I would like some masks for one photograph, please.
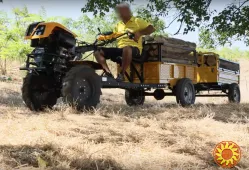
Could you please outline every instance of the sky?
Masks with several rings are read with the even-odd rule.
[[[86,4],[87,0],[3,0],[4,2],[5,3],[0,3],[0,10],[3,11],[10,13],[13,8],[18,7],[22,7],[26,5],[31,13],[38,13],[38,12],[43,6],[46,10],[48,18],[50,16],[60,16],[69,17],[75,19],[77,19],[81,14],[82,16],[81,8]],[[181,33],[177,35],[174,35],[179,28],[180,24],[176,22],[174,22],[169,28],[165,29],[165,32],[169,33],[172,37],[182,39],[188,41],[194,42],[198,44],[198,32],[199,34],[198,27],[195,32],[191,32],[186,35],[181,34]],[[233,0],[214,0],[211,4],[211,9],[215,9],[218,11],[222,10],[228,3],[232,1]],[[233,42],[231,47],[238,47],[243,50],[248,49],[244,43],[242,42]],[[145,1],[141,0],[134,0],[136,1],[132,4],[131,4],[133,8],[140,7],[144,5],[145,7]],[[165,21],[166,25],[171,22],[173,17],[173,13],[168,16],[164,18],[161,18]],[[87,15],[92,16],[92,13],[87,13]]]

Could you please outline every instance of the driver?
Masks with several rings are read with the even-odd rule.
[[[125,80],[124,79],[124,75],[132,60],[132,58],[139,58],[141,57],[142,49],[142,36],[144,35],[148,35],[154,32],[155,28],[150,24],[144,20],[143,19],[132,16],[132,13],[130,7],[128,3],[122,2],[116,6],[116,10],[117,14],[121,21],[118,23],[114,29],[114,32],[124,32],[128,31],[134,33],[134,39],[129,39],[129,37],[128,36],[124,36],[118,39],[117,42],[117,48],[99,48],[96,52],[95,50],[94,55],[98,63],[101,64],[105,72],[105,76],[112,77],[113,79],[113,76],[106,62],[106,59],[110,59],[115,62],[116,62],[118,57],[122,56],[122,64],[121,71],[118,75],[118,76],[116,80],[120,82]]]

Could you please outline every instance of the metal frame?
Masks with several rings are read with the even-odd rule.
[[[35,55],[37,54],[28,54],[27,56],[26,63],[25,67],[21,67],[20,70],[28,70],[26,71],[35,70],[44,70],[47,68],[45,67],[38,67],[38,65],[34,62],[30,62],[30,58],[35,58]],[[35,67],[30,67],[30,65],[37,66]]]
[[[25,67],[21,67],[20,70],[29,70],[27,71],[32,70],[36,70],[34,69],[41,70],[46,70],[47,68],[42,66],[38,67],[38,65],[34,62],[30,62],[30,58],[33,58],[34,59],[36,55],[44,55],[42,56],[46,55],[50,55],[54,57],[64,58],[64,56],[54,54],[50,53],[42,53],[40,54],[28,54],[27,56],[26,63]],[[63,63],[56,62],[52,62],[55,64],[61,64]],[[35,66],[37,67],[30,67],[30,65]],[[47,60],[42,60],[45,61]]]
[[[130,75],[132,76],[129,76],[129,75],[126,71],[125,75],[130,83],[133,83],[134,79],[134,74],[136,74],[136,75],[139,79],[140,83],[144,83],[144,62],[148,62],[150,61],[144,60],[146,61],[142,61],[140,64],[141,75],[139,72],[136,68],[134,64],[136,62],[132,62],[130,65],[130,72],[131,70]],[[162,43],[148,43],[143,45],[151,45],[149,44],[157,45],[158,51],[159,52],[158,56],[158,60],[160,63],[162,59],[161,52],[161,46],[164,44]]]
[[[107,77],[101,77],[102,87],[103,88],[113,88],[130,89],[151,89],[166,88],[167,84],[147,84],[139,83],[123,82],[117,82],[115,79]]]

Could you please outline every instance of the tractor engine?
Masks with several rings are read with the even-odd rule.
[[[31,54],[28,55],[27,65],[25,66],[29,69],[32,68],[36,68],[37,71],[44,69],[47,71],[59,72],[63,72],[67,71],[67,62],[73,59],[75,55],[76,35],[74,34],[63,26],[57,23],[51,22],[45,23],[47,22],[38,22],[30,25],[26,32],[26,39],[31,39],[31,45],[34,49]]]
[[[72,32],[59,23],[53,22],[38,22],[30,24],[28,28],[25,35],[25,39],[31,41],[30,46],[34,48],[32,52],[27,55],[26,65],[19,70],[27,70],[28,72],[23,81],[22,92],[22,97],[25,103],[31,110],[36,111],[41,111],[47,108],[51,108],[55,105],[58,98],[62,95],[61,91],[63,84],[63,79],[65,78],[66,74],[71,68],[70,64],[70,60],[73,60],[75,57],[76,35]]]

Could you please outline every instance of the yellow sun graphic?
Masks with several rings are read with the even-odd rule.
[[[241,152],[239,147],[236,143],[229,141],[225,141],[218,144],[217,144],[214,150],[213,155],[216,163],[220,166],[224,168],[231,168],[235,166],[239,161],[241,156]]]

